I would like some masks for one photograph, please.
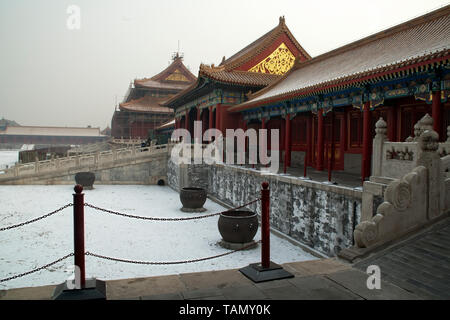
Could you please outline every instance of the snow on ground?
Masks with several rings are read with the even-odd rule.
[[[108,214],[85,207],[85,247],[87,251],[103,255],[126,259],[146,261],[174,261],[194,259],[216,255],[230,251],[216,244],[221,238],[217,226],[218,216],[201,219],[176,222],[160,222],[132,219]],[[40,221],[11,230],[0,231],[0,279],[22,273],[47,264],[73,251],[73,208],[69,207],[57,214]],[[120,185],[95,185],[93,190],[85,190],[85,202],[104,208],[135,215],[159,217],[187,217],[223,211],[226,209],[208,199],[205,205],[207,212],[201,213],[185,213],[179,210],[181,206],[178,193],[166,186]],[[175,265],[139,265],[103,260],[90,256],[86,256],[86,276],[106,280],[239,268],[260,261],[261,246],[254,249],[241,251],[219,258],[195,263]],[[0,228],[32,219],[50,212],[73,201],[73,186],[0,186]],[[73,256],[44,270],[13,280],[0,283],[0,289],[63,283],[70,275],[69,270],[73,263]],[[317,259],[315,257],[289,242],[272,234],[271,239],[271,260],[278,263]],[[260,229],[254,239],[260,240]]]
[[[17,161],[18,163],[19,150],[0,150],[0,169],[4,169],[7,165],[9,167],[14,165]]]

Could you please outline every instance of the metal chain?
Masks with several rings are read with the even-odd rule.
[[[200,219],[206,218],[219,215],[223,213],[242,208],[260,200],[260,198],[258,198],[246,204],[224,211],[216,213],[200,216],[189,217],[177,218],[168,218],[152,217],[148,217],[126,214],[102,208],[86,203],[84,205],[93,209],[108,213],[125,217],[130,218],[146,220],[159,221],[180,221]]]
[[[71,256],[74,256],[74,253],[71,253],[55,261],[38,268],[24,273],[9,277],[8,278],[0,279],[0,283],[18,278],[37,272],[43,269],[45,269],[49,267],[66,259]]]
[[[119,262],[129,263],[133,264],[150,265],[167,265],[178,264],[193,263],[217,258],[231,254],[248,248],[256,245],[262,241],[260,240],[250,244],[238,249],[232,251],[217,255],[203,258],[188,260],[176,261],[162,262],[140,261],[123,259],[110,257],[88,252],[84,253],[88,256],[91,256],[102,259]]]
[[[3,231],[19,227],[32,223],[51,216],[67,208],[68,207],[73,206],[73,203],[70,203],[54,211],[37,218],[24,222],[6,227],[0,228],[0,231]]]

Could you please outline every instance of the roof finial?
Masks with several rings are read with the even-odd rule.
[[[285,23],[285,17],[284,16],[280,16],[279,19],[279,23],[280,25],[284,25]]]
[[[177,52],[173,53],[172,56],[172,60],[174,61],[178,59],[183,59],[184,56],[183,53],[180,53],[180,42],[178,39],[178,45]]]

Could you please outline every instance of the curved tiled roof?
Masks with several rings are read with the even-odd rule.
[[[200,68],[199,76],[205,76],[216,81],[223,82],[240,85],[261,86],[266,86],[273,82],[281,77],[280,75],[266,73],[262,73],[243,71],[236,70],[234,71],[227,71],[222,67],[209,67],[202,64]]]
[[[173,119],[157,127],[156,130],[158,130],[174,127],[175,125],[175,119]]]
[[[120,110],[127,111],[141,112],[158,113],[173,113],[172,109],[161,105],[168,97],[154,97],[147,95],[144,97],[120,104]]]
[[[184,89],[173,97],[168,100],[163,104],[167,106],[181,99],[203,84],[202,77],[214,80],[215,81],[235,85],[258,87],[258,89],[266,86],[272,83],[281,77],[280,75],[265,73],[242,71],[236,69],[262,53],[272,45],[283,34],[288,37],[303,56],[303,59],[310,59],[309,55],[300,45],[286,26],[284,17],[280,17],[279,23],[276,27],[229,58],[223,60],[219,66],[208,66],[201,63],[197,81]]]
[[[238,111],[274,101],[280,101],[289,97],[314,94],[327,87],[348,85],[384,72],[394,72],[399,69],[434,59],[448,59],[450,52],[450,5],[430,13],[329,52],[304,62],[295,64],[293,68],[277,81],[251,96],[249,101],[233,107],[229,110]]]
[[[181,90],[187,87],[192,83],[196,81],[196,77],[185,67],[182,61],[182,58],[177,55],[172,63],[165,69],[156,75],[150,78],[138,79],[135,80],[134,83],[136,87],[141,87],[161,89],[170,89]],[[181,81],[167,80],[167,78],[176,71],[177,69],[188,81]]]
[[[285,23],[285,18],[280,16],[279,23],[276,27],[265,34],[238,52],[227,59],[223,60],[220,66],[222,66],[228,71],[236,68],[242,65],[250,60],[254,57],[262,52],[270,46],[276,38],[278,38],[281,34],[285,33],[299,51],[306,59],[310,59],[310,56],[298,42],[292,34]]]

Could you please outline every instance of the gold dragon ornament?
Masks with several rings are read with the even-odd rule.
[[[287,47],[284,43],[281,43],[279,47],[273,51],[270,55],[256,65],[247,71],[254,72],[276,74],[281,75],[285,73],[294,65],[295,57]]]

